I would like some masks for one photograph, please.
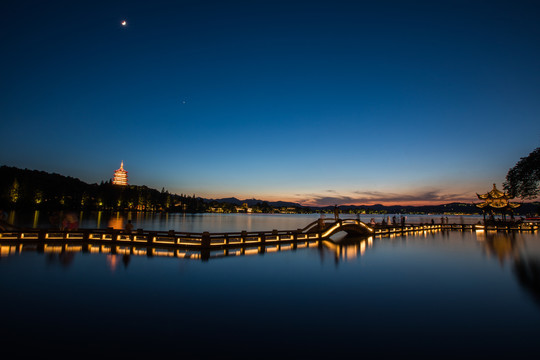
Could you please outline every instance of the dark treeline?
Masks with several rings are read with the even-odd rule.
[[[143,186],[117,186],[112,184],[110,180],[99,184],[88,184],[76,178],[40,171],[0,166],[0,208],[4,210],[46,210],[50,211],[71,210],[122,210],[178,212],[195,213],[210,212],[231,213],[242,212],[265,213],[333,213],[335,206],[315,207],[308,207],[293,203],[271,203],[260,200],[239,200],[235,198],[212,200],[191,196],[172,194],[164,189],[160,191]],[[455,203],[440,205],[416,206],[352,205],[339,205],[339,213],[360,214],[390,214],[394,213],[411,214],[482,214],[481,210],[472,203]],[[537,214],[540,209],[539,202],[524,203],[515,210],[515,215],[524,215]]]
[[[0,206],[6,210],[38,209],[43,210],[122,210],[157,211],[189,212],[193,213],[205,211],[205,205],[203,199],[191,196],[172,194],[164,189],[160,191],[143,186],[121,186],[113,185],[110,180],[99,184],[88,184],[76,178],[34,170],[20,169],[14,167],[0,166]]]

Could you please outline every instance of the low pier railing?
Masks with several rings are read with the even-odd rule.
[[[150,231],[138,229],[129,233],[121,230],[109,229],[85,229],[73,230],[41,229],[24,229],[0,231],[0,241],[13,241],[80,242],[121,243],[148,245],[158,245],[191,248],[225,248],[288,242],[297,242],[328,239],[333,235],[341,231],[352,232],[355,226],[361,230],[367,230],[364,236],[385,236],[391,234],[431,231],[523,231],[535,232],[539,230],[539,224],[515,224],[493,225],[486,226],[477,224],[407,224],[402,226],[392,225],[382,226],[378,225],[370,226],[355,220],[348,219],[342,220],[329,220],[322,219],[314,222],[302,229],[293,230],[249,231],[215,233],[205,232],[201,233],[179,232],[173,230],[165,231]]]
[[[173,230],[167,231],[145,231],[141,229],[129,233],[120,230],[104,229],[59,230],[55,229],[29,229],[25,230],[13,230],[0,232],[0,240],[35,241],[87,242],[148,244],[165,245],[184,247],[212,247],[246,245],[259,245],[268,243],[300,241],[320,239],[320,233],[303,233],[297,230],[282,231],[276,230],[251,232],[243,231],[239,232],[213,233],[206,232],[200,233],[178,232]]]

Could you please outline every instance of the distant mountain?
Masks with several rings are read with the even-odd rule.
[[[384,205],[380,204],[368,205],[339,205],[340,212],[358,212],[362,211],[378,213],[399,214],[416,214],[420,213],[424,214],[429,213],[435,214],[450,213],[477,214],[482,214],[482,210],[478,208],[472,203],[447,203],[449,204],[412,206],[413,205]],[[214,201],[221,203],[227,203],[239,206],[246,204],[251,207],[257,204],[266,202],[270,206],[275,208],[288,207],[296,207],[310,211],[316,212],[320,211],[329,212],[333,211],[334,206],[304,206],[294,202],[278,201],[273,202],[257,199],[246,199],[242,200],[234,197],[229,198],[213,199],[203,199],[206,203]],[[525,214],[533,214],[538,212],[540,208],[540,203],[535,202],[523,203],[521,207],[517,208],[515,212],[516,215]]]
[[[208,202],[215,201],[219,203],[228,203],[233,204],[239,206],[243,205],[245,203],[249,206],[253,206],[259,203],[263,203],[265,202],[274,207],[305,207],[297,203],[281,201],[277,201],[273,202],[264,200],[256,199],[249,199],[241,200],[235,197],[229,197],[231,198],[211,199],[203,199]]]
[[[271,206],[280,207],[306,207],[297,203],[281,201],[277,201],[275,202],[268,202]]]
[[[355,212],[361,210],[393,214],[413,214],[417,213],[426,214],[431,213],[435,214],[450,213],[477,214],[482,214],[482,210],[472,203],[451,203],[436,205],[422,205],[418,206],[406,205],[391,205],[387,206],[379,204],[371,205],[343,205],[338,207],[342,211],[351,211]],[[524,202],[513,212],[517,215],[532,214],[538,213],[540,209],[540,202]],[[334,206],[326,206],[324,207],[310,207],[313,211],[321,210],[330,211]]]

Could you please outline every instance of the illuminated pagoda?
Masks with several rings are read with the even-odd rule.
[[[123,167],[123,160],[119,169],[115,170],[114,176],[112,182],[114,185],[118,185],[127,186],[128,184],[128,178],[127,173],[128,173]]]
[[[493,184],[493,189],[487,193],[482,195],[478,194],[477,195],[478,198],[484,202],[475,204],[477,207],[482,209],[484,214],[484,222],[485,220],[486,212],[489,213],[492,219],[495,213],[500,213],[503,215],[503,219],[506,220],[506,213],[513,215],[513,210],[521,205],[517,203],[513,203],[509,201],[512,197],[496,188],[496,184]]]

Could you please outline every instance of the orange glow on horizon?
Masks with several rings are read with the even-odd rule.
[[[380,191],[380,196],[376,196],[372,198],[360,199],[354,199],[359,196],[353,193],[338,191],[334,193],[325,194],[324,192],[301,195],[293,195],[283,192],[279,194],[262,192],[257,194],[245,194],[240,191],[236,193],[230,192],[216,193],[201,191],[201,189],[195,189],[191,192],[197,193],[202,198],[214,199],[235,198],[241,201],[254,199],[259,201],[274,202],[289,202],[298,204],[302,206],[323,207],[338,205],[339,206],[372,206],[376,205],[391,206],[436,206],[454,203],[462,203],[471,204],[477,201],[476,193],[468,191],[465,193],[458,190],[447,190],[447,192],[456,193],[460,195],[452,196],[441,193],[435,200],[427,198],[422,200],[422,194],[418,194],[417,190],[409,192],[404,190],[397,193]]]

